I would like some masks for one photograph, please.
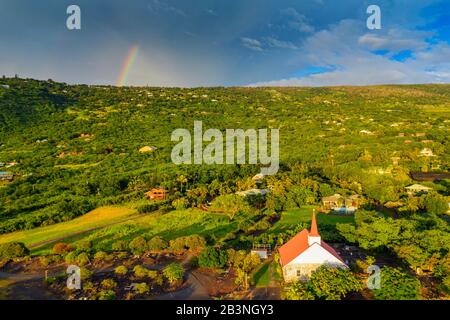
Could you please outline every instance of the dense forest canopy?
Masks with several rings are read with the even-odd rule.
[[[290,179],[294,184],[311,178],[309,195],[314,201],[340,190],[363,194],[378,203],[398,200],[404,192],[404,187],[412,183],[410,172],[448,172],[450,153],[448,139],[450,104],[450,85],[422,85],[314,88],[169,88],[69,85],[47,81],[3,77],[0,82],[0,164],[18,163],[3,170],[14,173],[14,181],[0,184],[0,233],[68,220],[101,205],[119,203],[142,198],[144,192],[155,186],[161,186],[180,193],[188,191],[201,202],[207,198],[230,193],[242,188],[246,179],[259,172],[259,167],[252,165],[207,165],[177,166],[171,162],[170,153],[175,143],[170,140],[172,131],[178,128],[192,129],[195,120],[202,121],[204,128],[280,129],[280,171],[274,179]],[[448,196],[448,181],[433,184],[435,190]],[[156,146],[157,150],[146,153],[138,152],[142,146]],[[420,152],[426,148],[432,150],[433,156],[425,156]]]

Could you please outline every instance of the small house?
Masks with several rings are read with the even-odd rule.
[[[9,181],[13,180],[14,175],[10,172],[0,171],[0,181]]]
[[[349,209],[353,208],[356,210],[361,205],[363,201],[363,197],[361,195],[355,194],[345,198],[345,207],[349,208]]]
[[[333,209],[341,208],[344,204],[344,198],[339,194],[333,194],[335,195],[324,197],[322,199],[322,204],[324,209],[329,210],[335,210]]]
[[[254,254],[258,256],[262,260],[264,260],[268,259],[269,254],[271,247],[270,245],[266,244],[254,244],[253,247],[252,251],[251,249],[251,254]]]
[[[154,188],[144,194],[149,200],[165,200],[168,196],[168,191],[164,189],[160,188]]]
[[[252,249],[251,252],[251,254],[257,255],[261,260],[265,260],[268,259],[268,250],[266,249]]]
[[[416,195],[429,192],[429,191],[433,190],[432,188],[428,187],[418,184],[414,184],[412,185],[404,188],[406,189],[408,194],[411,195]]]
[[[433,157],[434,156],[433,151],[429,148],[423,148],[420,152],[420,156],[431,157]]]
[[[236,194],[245,197],[257,196],[259,195],[264,196],[270,192],[270,190],[268,189],[248,189],[250,190],[240,191],[236,192]]]
[[[260,173],[252,177],[252,180],[256,183],[262,183],[262,182],[264,178],[264,174]]]

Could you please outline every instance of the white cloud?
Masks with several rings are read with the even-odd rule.
[[[166,12],[174,14],[179,16],[186,17],[187,17],[187,14],[182,10],[163,2],[158,0],[154,0],[148,4],[148,9],[153,12]]]
[[[304,77],[292,78],[255,83],[251,86],[323,86],[346,85],[395,84],[422,83],[435,83],[450,82],[450,44],[442,42],[431,46],[424,40],[431,34],[418,31],[395,29],[390,30],[385,34],[390,36],[369,36],[365,33],[360,21],[344,20],[336,25],[330,26],[329,29],[318,31],[304,41],[303,45],[299,48],[297,57],[290,62],[294,64],[307,63],[311,65],[325,67],[334,66],[332,71],[309,75]],[[383,56],[372,53],[373,49],[402,50],[411,50],[414,55],[414,59],[407,59],[401,62],[390,59],[390,55]],[[359,35],[357,30],[361,30]]]
[[[402,29],[395,28],[388,30],[387,34],[383,35],[380,35],[376,33],[367,33],[359,37],[358,42],[362,45],[372,50],[388,50],[392,51],[411,50],[425,49],[428,45],[425,39],[433,35],[428,32],[411,31]]]
[[[256,51],[263,51],[262,44],[260,41],[255,39],[246,37],[242,37],[240,40],[242,45],[247,48]]]
[[[287,24],[290,28],[303,33],[310,33],[315,31],[314,27],[308,23],[306,17],[302,14],[298,13],[294,8],[291,7],[280,11],[282,12],[281,13],[289,18]]]
[[[272,37],[267,37],[269,38],[265,38],[265,40],[270,47],[280,48],[285,49],[293,49],[294,51],[298,47],[291,42],[287,41],[283,41]]]

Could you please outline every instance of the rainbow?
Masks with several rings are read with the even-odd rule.
[[[139,46],[137,45],[133,45],[129,50],[125,59],[123,63],[118,77],[116,83],[117,86],[123,86],[125,83],[130,70],[136,59],[138,52]]]

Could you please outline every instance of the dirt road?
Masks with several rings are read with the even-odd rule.
[[[52,293],[44,283],[44,275],[38,274],[15,274],[3,272],[0,272],[0,299],[11,300],[55,300],[59,298]]]

